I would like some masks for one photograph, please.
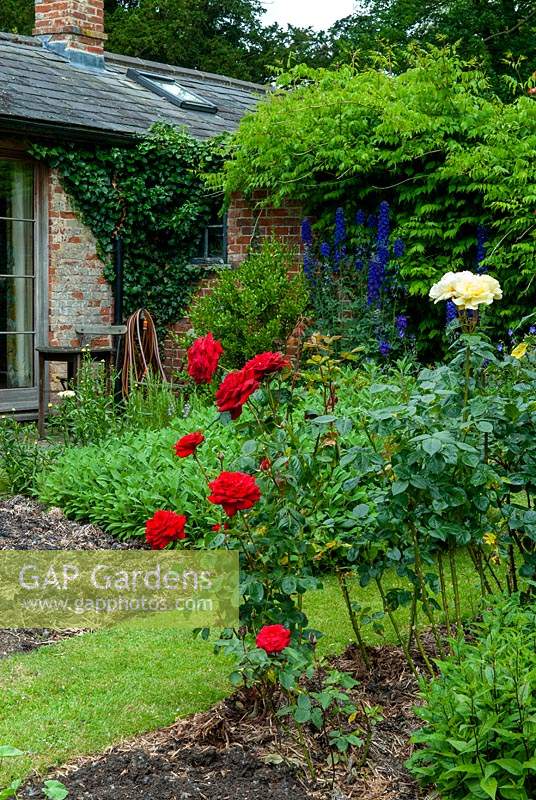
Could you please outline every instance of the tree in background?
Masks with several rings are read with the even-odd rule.
[[[342,63],[355,59],[363,63],[370,63],[371,57],[379,50],[391,49],[399,71],[408,66],[408,45],[413,42],[421,44],[458,43],[458,51],[464,59],[474,58],[482,69],[492,78],[495,90],[501,87],[499,76],[505,73],[515,73],[515,77],[526,80],[536,67],[536,8],[534,0],[446,0],[442,3],[435,0],[367,0],[361,12],[338,22],[329,30],[333,62]]]
[[[410,44],[451,43],[459,42],[458,51],[464,58],[475,58],[480,67],[491,77],[494,90],[509,91],[499,77],[505,72],[525,81],[536,66],[536,8],[533,0],[364,0],[362,11],[337,22],[327,31],[274,24],[268,27],[262,26],[263,10],[262,0],[105,0],[106,28],[109,35],[108,49],[119,53],[223,74],[242,79],[263,82],[270,81],[278,69],[302,62],[314,68],[355,62],[363,67],[374,62],[379,52],[392,52],[391,70],[399,73],[408,67]],[[33,26],[34,0],[0,0],[0,30],[30,34]]]
[[[34,24],[34,0],[0,0],[0,31],[13,33],[30,35]]]

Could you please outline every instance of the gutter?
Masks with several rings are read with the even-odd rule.
[[[142,136],[138,134],[106,130],[80,125],[67,125],[63,123],[41,122],[20,117],[4,116],[0,112],[0,134],[24,133],[25,136],[34,136],[44,139],[51,139],[55,142],[61,140],[81,142],[89,144],[135,144]]]

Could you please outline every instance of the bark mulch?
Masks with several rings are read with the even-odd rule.
[[[69,791],[69,800],[208,800],[256,800],[267,798],[275,800],[423,800],[424,796],[403,765],[411,751],[410,735],[419,725],[412,709],[416,701],[416,683],[398,647],[382,646],[371,651],[372,663],[369,671],[365,671],[353,646],[334,662],[334,667],[352,672],[361,682],[353,692],[354,700],[382,707],[383,720],[375,729],[365,765],[340,764],[333,770],[326,758],[325,750],[316,746],[312,734],[310,742],[318,777],[314,783],[306,775],[304,756],[298,744],[295,732],[277,730],[271,717],[260,715],[252,718],[250,699],[238,693],[210,710],[153,733],[134,738],[95,757],[85,758],[56,772],[52,777],[63,782]],[[25,785],[19,796],[22,800],[40,797],[40,780]]]
[[[48,510],[33,500],[21,496],[17,496],[5,501],[0,501],[0,550],[73,550],[130,549],[139,547],[138,542],[130,543],[120,542],[93,525],[82,524],[68,520],[60,509],[54,508]],[[41,646],[53,644],[81,632],[78,631],[52,631],[44,629],[0,629],[0,659],[18,652],[27,652]]]
[[[37,502],[21,496],[16,496],[0,503],[0,549],[23,550],[110,550],[139,548],[139,544],[121,542],[93,525],[78,523],[67,519],[59,508],[46,509]]]

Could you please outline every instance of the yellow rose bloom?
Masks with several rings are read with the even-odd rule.
[[[511,352],[511,356],[517,359],[520,359],[525,356],[528,346],[526,342],[522,342],[515,347]]]

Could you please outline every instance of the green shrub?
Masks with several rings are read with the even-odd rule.
[[[428,684],[423,684],[420,692],[426,704],[416,712],[427,724],[413,738],[422,746],[408,762],[409,769],[424,783],[436,785],[441,797],[451,800],[498,798],[502,800],[532,800],[536,795],[536,613],[533,606],[523,606],[517,594],[507,599],[500,597],[492,610],[485,612],[482,623],[477,626],[478,637],[475,643],[461,641],[455,644],[453,658],[439,663],[440,675]]]
[[[196,299],[191,307],[190,317],[196,333],[201,335],[211,331],[223,344],[225,365],[231,367],[241,367],[247,359],[260,352],[275,349],[284,349],[286,340],[307,305],[307,291],[302,274],[289,279],[289,273],[295,263],[295,254],[289,249],[274,241],[266,241],[258,252],[251,253],[245,262],[235,270],[223,272],[215,289],[210,295]]]
[[[46,504],[61,507],[71,518],[91,521],[123,539],[132,536],[143,535],[145,522],[158,509],[178,509],[191,518],[190,533],[200,524],[205,530],[208,520],[196,520],[194,511],[205,501],[207,493],[206,483],[193,459],[178,459],[173,452],[173,444],[184,434],[207,427],[216,416],[215,408],[194,411],[187,419],[175,419],[173,426],[159,431],[128,432],[117,438],[89,446],[68,449],[52,468],[38,476],[39,499]],[[216,469],[219,452],[223,449],[229,457],[239,447],[231,429],[220,425],[217,434],[204,444],[204,459]]]
[[[49,431],[59,434],[67,445],[90,445],[127,431],[154,430],[166,427],[182,408],[182,399],[176,396],[172,385],[150,371],[141,382],[131,382],[129,396],[124,400],[115,396],[115,386],[120,376],[113,370],[107,377],[103,362],[95,362],[88,353],[84,358],[76,379],[68,390],[60,393],[54,413],[50,415],[48,422]]]
[[[0,493],[34,495],[36,490],[36,480],[41,471],[50,467],[58,453],[57,448],[51,448],[39,444],[37,433],[34,425],[17,423],[14,417],[0,417]]]

